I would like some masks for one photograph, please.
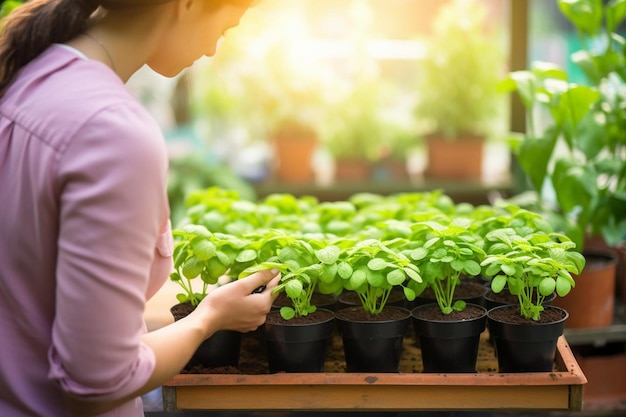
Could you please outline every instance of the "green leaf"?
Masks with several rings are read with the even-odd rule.
[[[516,275],[516,273],[517,269],[513,266],[506,264],[502,264],[501,267],[502,272],[503,272],[507,275],[512,276]]]
[[[596,181],[596,176],[592,168],[574,160],[561,158],[555,164],[553,178],[553,187],[558,190],[557,197],[559,205],[565,213],[569,213],[577,207],[581,207],[585,211],[589,206],[593,198],[597,197],[598,191]]]
[[[368,278],[366,270],[361,269],[357,269],[357,270],[353,272],[349,280],[350,282],[351,287],[355,289],[366,283]]]
[[[192,257],[185,262],[182,268],[182,272],[185,277],[189,279],[193,279],[200,275],[204,267],[204,263],[199,259],[195,257]]]
[[[391,285],[395,286],[397,285],[401,285],[406,280],[406,276],[403,271],[398,269],[394,269],[387,274],[387,282]]]
[[[416,294],[414,290],[412,289],[407,287],[403,287],[403,290],[405,298],[410,302],[415,300],[416,296]]]
[[[333,282],[334,281],[337,274],[338,269],[338,265],[335,263],[331,264],[325,264],[320,275],[319,274],[319,279],[320,281],[328,284]]]
[[[214,277],[219,277],[225,274],[228,268],[228,266],[221,263],[219,259],[217,257],[213,257],[207,262],[205,264],[208,269],[209,273]]]
[[[205,261],[215,256],[216,248],[214,244],[205,238],[200,237],[194,238],[191,242],[191,246],[195,256],[199,259]]]
[[[180,293],[176,295],[176,298],[179,303],[184,303],[189,301],[189,299],[187,295],[182,293]]]
[[[385,275],[378,271],[367,271],[366,273],[367,281],[371,286],[377,288],[381,288],[386,287],[387,280],[386,279]]]
[[[560,276],[556,278],[556,291],[559,296],[562,297],[566,296],[570,292],[572,287],[571,283],[567,280]]]
[[[480,274],[482,270],[480,264],[477,262],[473,260],[466,260],[464,264],[466,264],[464,268],[466,273],[471,276],[476,276]]]
[[[290,307],[286,306],[284,306],[280,308],[280,314],[282,318],[286,320],[290,320],[294,318],[296,314],[294,309]]]
[[[522,170],[527,173],[534,189],[541,193],[548,171],[548,166],[556,144],[559,132],[556,128],[548,128],[541,137],[526,136],[519,149],[518,157]]]
[[[385,269],[388,265],[387,261],[383,259],[379,258],[374,258],[369,261],[367,265],[370,270],[375,271],[379,271]]]
[[[418,271],[415,270],[415,269],[407,267],[405,267],[404,270],[405,273],[411,280],[419,282],[422,282],[422,278]]]
[[[207,238],[211,238],[212,234],[206,227],[199,225],[190,224],[183,227],[182,230],[186,233],[190,234]]]
[[[287,281],[285,287],[285,291],[289,298],[296,298],[300,297],[301,293],[304,291],[302,282],[296,279],[291,279],[293,280]]]
[[[452,308],[453,310],[458,311],[463,311],[466,307],[467,303],[463,300],[457,300],[453,303]]]
[[[316,252],[317,258],[323,263],[328,265],[336,263],[340,254],[340,249],[336,246],[329,245],[322,249]]]
[[[237,256],[235,260],[238,262],[243,263],[250,262],[254,260],[258,257],[257,251],[256,251],[252,249],[248,249],[241,251]]]
[[[421,247],[423,248],[418,248],[411,251],[409,255],[409,256],[412,260],[417,261],[424,259],[428,254],[429,251],[425,248]]]
[[[607,27],[607,32],[616,32],[618,27],[620,26],[626,17],[626,0],[610,0],[606,6],[605,11],[606,15]]]
[[[503,290],[507,283],[507,277],[504,275],[499,275],[495,277],[494,277],[491,282],[491,287],[492,291],[496,293],[500,293]]]
[[[338,264],[338,269],[337,271],[340,277],[344,279],[347,279],[351,277],[353,273],[353,270],[350,264],[346,262],[342,262]]]
[[[601,30],[603,13],[602,9],[603,5],[601,0],[558,0],[558,5],[561,11],[577,28],[579,30],[589,35],[597,34]]]
[[[538,289],[539,293],[543,296],[548,296],[554,293],[554,292],[556,288],[556,282],[554,279],[550,278],[544,278],[540,283]]]

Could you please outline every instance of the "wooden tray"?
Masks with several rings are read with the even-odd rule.
[[[563,335],[559,338],[554,370],[544,373],[498,373],[493,347],[488,341],[488,333],[482,335],[476,374],[422,374],[421,353],[411,335],[405,338],[399,373],[349,373],[342,369],[342,349],[340,340],[334,339],[326,363],[324,373],[230,374],[179,374],[162,387],[164,411],[187,410],[303,410],[340,411],[356,410],[371,411],[460,410],[515,410],[530,409],[553,410],[583,410],[583,386],[587,381]]]

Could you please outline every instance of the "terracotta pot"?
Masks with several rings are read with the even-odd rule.
[[[335,162],[335,169],[334,180],[337,182],[365,182],[370,180],[372,168],[371,165],[366,159],[337,159]]]
[[[511,322],[499,316],[508,310],[519,315],[519,305],[505,305],[488,310],[488,323],[489,331],[493,336],[498,364],[499,373],[540,372],[548,372],[553,369],[556,352],[557,341],[562,334],[568,315],[567,311],[551,305],[545,307],[544,313],[549,310],[559,312],[561,318],[550,323],[527,321],[529,322]]]
[[[401,318],[390,320],[376,321],[365,318],[359,319],[350,318],[350,314],[365,311],[360,307],[350,307],[339,310],[335,315],[343,343],[347,372],[368,372],[397,373],[398,369],[404,336],[408,327],[410,319],[410,311],[401,307],[387,306],[384,310],[395,310]]]
[[[316,134],[312,130],[291,128],[276,133],[273,140],[275,153],[277,161],[275,172],[276,181],[287,183],[310,183],[314,181],[313,157],[318,145],[318,139]]]
[[[481,332],[485,330],[487,315],[487,311],[484,307],[474,304],[468,304],[463,312],[454,312],[446,316],[441,313],[438,305],[428,304],[414,308],[412,312],[413,326],[416,334],[419,338],[424,372],[431,373],[475,373]]]
[[[298,322],[294,319],[287,321],[281,320],[279,311],[273,311],[269,313],[266,322],[262,327],[267,349],[268,364],[270,373],[285,372],[323,372],[324,368],[326,349],[334,327],[334,312],[326,309],[318,309],[316,312],[306,317],[304,322]]]
[[[567,322],[567,328],[588,328],[605,327],[611,325],[614,317],[615,291],[615,284],[617,257],[614,252],[598,249],[587,249],[584,253],[587,262],[581,274],[574,277],[575,286],[566,297],[558,297],[554,300],[554,304],[568,311],[570,316]]]
[[[577,346],[572,349],[575,356],[579,364],[588,380],[584,390],[584,400],[586,405],[595,402],[601,403],[623,401],[626,396],[626,374],[623,369],[626,369],[626,354],[623,347],[617,343],[605,345],[601,347],[587,346]]]
[[[457,180],[480,180],[482,176],[484,138],[476,135],[466,135],[460,136],[454,139],[448,139],[438,135],[431,135],[427,137],[427,167],[425,172],[425,176],[430,179]]]

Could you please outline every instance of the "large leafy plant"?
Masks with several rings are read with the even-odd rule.
[[[577,30],[583,47],[570,57],[586,77],[586,84],[570,82],[567,73],[553,64],[536,61],[529,70],[512,72],[502,84],[504,91],[516,91],[527,110],[527,130],[522,140],[513,144],[520,164],[538,195],[537,207],[548,207],[561,215],[559,229],[573,239],[579,250],[583,249],[585,237],[602,236],[608,245],[615,246],[626,237],[626,73],[625,38],[617,32],[626,15],[626,0],[556,0],[559,8]],[[553,201],[547,197],[553,193]]]

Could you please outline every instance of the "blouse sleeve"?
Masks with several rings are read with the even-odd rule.
[[[166,187],[167,156],[162,135],[157,125],[138,105],[121,104],[101,111],[82,126],[62,154],[58,163],[60,195],[59,241],[58,246],[56,307],[49,358],[51,367],[50,377],[58,381],[66,392],[108,400],[114,400],[130,394],[144,385],[154,369],[155,359],[152,351],[140,341],[145,329],[143,315],[150,272],[161,227],[168,214]]]

